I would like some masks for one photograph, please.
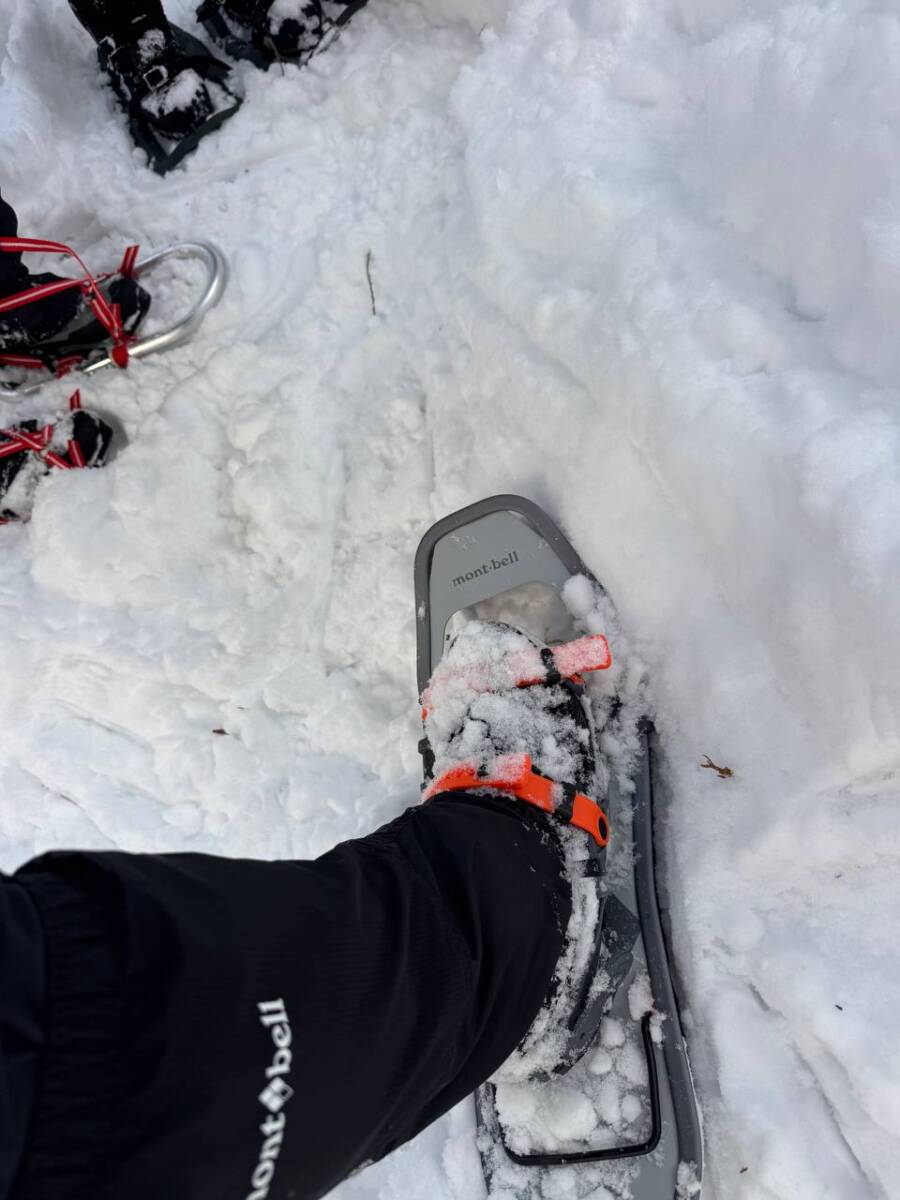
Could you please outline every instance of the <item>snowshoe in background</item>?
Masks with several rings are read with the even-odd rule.
[[[98,44],[98,59],[102,70],[106,72],[128,117],[131,134],[136,144],[147,153],[151,167],[159,174],[165,174],[193,150],[204,137],[218,128],[239,109],[242,100],[232,88],[230,68],[212,55],[200,41],[175,26],[148,30],[132,44],[117,45],[108,37]]]
[[[203,0],[197,11],[197,17],[214,41],[233,58],[248,60],[265,71],[275,62],[303,64],[330,44],[355,13],[365,5],[365,0],[263,0]]]
[[[130,360],[173,347],[189,339],[210,309],[220,300],[227,278],[227,265],[221,253],[209,244],[198,242],[177,243],[141,261],[137,261],[138,246],[129,247],[115,272],[93,276],[75,251],[60,242],[18,237],[0,239],[0,252],[16,254],[38,253],[63,255],[76,261],[82,273],[71,279],[52,274],[27,275],[25,288],[18,278],[13,293],[0,297],[0,398],[12,399],[36,389],[73,369],[88,373],[109,365],[125,367]],[[136,334],[150,306],[150,293],[137,281],[173,257],[198,259],[207,270],[204,289],[188,313],[165,330],[139,339]]]
[[[95,283],[102,303],[92,305],[87,293],[78,282],[52,274],[36,274],[28,277],[28,287],[0,298],[0,366],[25,369],[40,368],[54,375],[62,374],[74,366],[88,363],[106,354],[110,341],[116,339],[118,329],[124,342],[133,336],[150,306],[150,296],[133,278],[122,273],[114,273]],[[118,326],[112,317],[107,324],[103,318],[104,310],[111,314],[118,313]]]
[[[417,674],[427,730],[422,743],[427,795],[453,788],[453,779],[434,746],[440,740],[430,728],[428,682],[472,622],[506,623],[527,634],[547,674],[527,668],[518,686],[543,688],[574,670],[571,654],[602,632],[610,639],[613,666],[572,682],[565,717],[574,723],[576,697],[590,725],[590,745],[603,751],[577,784],[603,810],[609,830],[604,860],[587,836],[580,878],[570,873],[575,911],[595,914],[577,937],[589,936],[588,970],[563,979],[562,988],[572,987],[564,1038],[551,1022],[545,1026],[551,1067],[540,1060],[539,1047],[523,1044],[494,1077],[476,1091],[477,1142],[489,1196],[505,1200],[554,1200],[599,1194],[615,1200],[688,1200],[700,1196],[702,1137],[685,1042],[668,957],[654,874],[652,730],[644,717],[640,664],[630,659],[612,601],[550,518],[532,502],[517,496],[495,496],[439,521],[423,538],[416,555]],[[467,789],[533,787],[532,774],[510,764],[484,768],[456,781]],[[570,790],[546,778],[535,793],[554,816],[575,825],[570,816],[578,810]],[[570,843],[578,830],[563,830]],[[446,757],[452,738],[438,752]]]
[[[36,491],[42,479],[55,470],[70,470],[102,466],[107,461],[113,441],[113,429],[97,415],[82,409],[76,392],[69,412],[46,424],[38,420],[25,420],[10,428],[0,428],[0,525],[27,519],[32,509]]]

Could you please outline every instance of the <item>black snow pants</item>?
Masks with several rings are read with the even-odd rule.
[[[25,307],[0,315],[0,353],[7,351],[26,353],[31,350],[31,344],[60,331],[74,316],[81,305],[80,295],[74,291],[65,291]],[[19,252],[0,251],[0,298],[5,298],[37,284],[55,281],[61,277],[51,273],[32,274]],[[0,196],[0,237],[9,238],[18,236],[18,217],[11,205]]]
[[[322,1196],[355,1168],[407,1141],[491,1075],[523,1037],[550,989],[572,903],[555,836],[541,815],[507,798],[453,795],[413,809],[366,838],[344,843],[315,861],[260,862],[193,855],[57,852],[36,859],[0,883],[0,1180],[14,1200],[305,1200]]]
[[[22,262],[21,255],[8,252],[0,252],[0,297],[10,295],[24,288],[27,284],[28,272]],[[16,237],[18,232],[18,224],[15,210],[0,196],[0,237],[5,238]]]

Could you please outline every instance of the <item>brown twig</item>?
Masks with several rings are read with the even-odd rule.
[[[714,770],[720,779],[727,779],[732,778],[734,773],[731,768],[719,766],[712,761],[708,756],[704,756],[704,761],[700,764],[702,768]]]
[[[377,315],[376,303],[372,271],[373,259],[373,254],[371,250],[367,250],[365,263],[366,267],[366,275],[369,289],[371,304],[371,312],[373,316]]]

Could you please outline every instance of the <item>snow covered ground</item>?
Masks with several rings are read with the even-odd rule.
[[[69,845],[311,856],[394,815],[415,798],[418,778],[411,564],[416,540],[435,517],[491,492],[523,492],[554,513],[607,586],[652,673],[670,808],[661,850],[708,1147],[704,1195],[715,1200],[876,1200],[900,1190],[900,819],[900,414],[900,15],[885,0],[427,0],[372,0],[338,44],[303,71],[241,72],[249,102],[186,166],[161,181],[143,167],[64,0],[4,0],[0,19],[0,146],[3,191],[21,212],[23,232],[71,240],[97,268],[112,264],[130,240],[149,248],[194,235],[215,239],[233,262],[229,293],[190,347],[88,383],[83,399],[123,421],[132,443],[106,471],[54,478],[43,490],[30,526],[0,529],[0,763],[2,864],[10,868],[41,849]],[[337,1190],[341,1200],[475,1200],[483,1193],[465,1104],[415,1142]],[[705,754],[735,772],[727,781],[700,766]],[[48,414],[70,389],[40,398]],[[365,275],[370,254],[376,316]]]

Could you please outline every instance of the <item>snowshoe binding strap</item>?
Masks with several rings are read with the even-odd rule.
[[[24,451],[34,453],[50,467],[67,470],[85,468],[87,464],[82,448],[77,439],[73,437],[68,440],[65,458],[49,448],[56,428],[55,424],[49,424],[39,429],[32,431],[22,428],[0,429],[0,460]],[[82,408],[80,391],[76,390],[69,399],[70,412],[78,412]]]
[[[65,450],[62,449],[58,423],[49,423],[43,426],[33,420],[26,421],[22,426],[0,430],[0,475],[3,479],[5,488],[16,474],[14,465],[10,476],[8,460],[33,454],[47,469],[70,470],[101,466],[106,461],[114,431],[98,416],[82,409],[80,390],[76,390],[69,399],[69,407],[72,417],[67,429]],[[3,506],[0,499],[0,525],[17,523],[28,518]]]
[[[468,665],[451,674],[444,667],[444,684],[457,680],[468,691],[489,692],[507,688],[522,688],[537,685],[551,686],[567,679],[581,685],[583,674],[608,669],[613,663],[607,639],[601,634],[587,636],[554,646],[541,648],[536,646],[510,656],[504,664],[503,679],[497,679],[497,666]],[[422,695],[422,715],[424,720],[431,710],[431,686]]]
[[[528,754],[516,754],[499,757],[489,764],[461,763],[448,769],[428,784],[423,793],[423,802],[441,793],[490,789],[504,792],[532,805],[565,824],[569,824],[589,834],[600,847],[605,847],[609,840],[609,821],[603,809],[591,798],[577,791],[571,784],[554,781],[536,771]]]
[[[58,242],[39,239],[12,237],[0,239],[0,252],[58,254],[75,259],[83,271],[82,278],[64,279],[36,286],[0,299],[0,315],[42,300],[74,288],[80,289],[97,320],[108,333],[112,343],[109,357],[116,366],[124,369],[128,364],[130,335],[124,330],[120,306],[107,301],[98,285],[110,275],[93,276],[77,253],[70,247]],[[39,356],[0,354],[0,365],[34,368],[46,368],[46,363]],[[130,246],[126,251],[118,273],[128,276],[133,273],[138,251],[138,246]],[[57,374],[63,374],[81,361],[80,356],[70,356],[57,365]]]

